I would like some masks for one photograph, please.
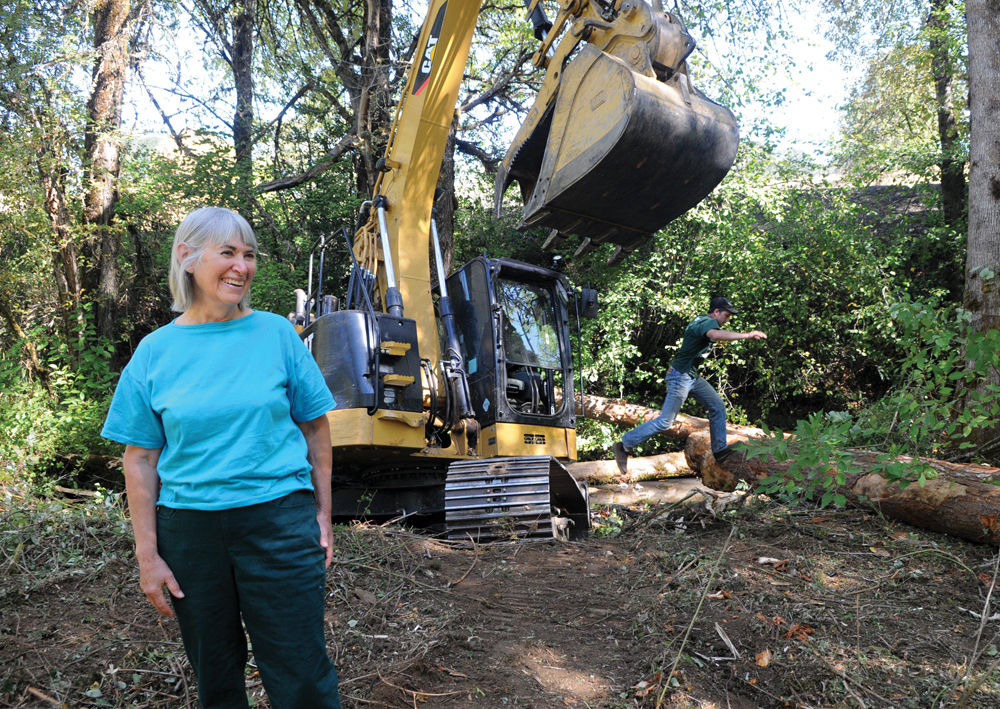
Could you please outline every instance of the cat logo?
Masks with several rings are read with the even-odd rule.
[[[425,89],[429,82],[431,70],[433,69],[435,50],[440,35],[446,9],[448,3],[446,2],[440,8],[431,28],[426,46],[421,54],[421,58],[417,75],[414,84],[413,95],[418,95]]]
[[[524,444],[531,445],[544,445],[546,441],[544,434],[536,434],[526,433],[523,437]]]

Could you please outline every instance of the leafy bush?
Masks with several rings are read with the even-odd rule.
[[[607,267],[603,250],[570,266],[575,281],[591,283],[601,291],[601,314],[584,332],[590,351],[584,353],[585,375],[598,393],[659,407],[663,396],[663,375],[675,353],[687,324],[706,309],[712,295],[726,295],[743,310],[730,324],[735,330],[762,329],[770,336],[766,343],[741,342],[717,347],[702,369],[727,400],[731,420],[787,425],[816,408],[847,408],[884,392],[893,376],[884,366],[898,357],[898,342],[886,326],[888,304],[900,294],[920,289],[922,281],[911,276],[905,260],[919,247],[896,248],[897,244],[912,240],[919,214],[878,233],[865,224],[871,213],[850,189],[826,186],[801,172],[782,176],[796,182],[778,182],[758,156],[749,150],[742,167],[703,204],[671,225],[618,266]]]
[[[34,332],[32,338],[48,356],[44,382],[28,379],[19,359],[20,347],[0,354],[0,428],[5,434],[0,440],[0,483],[26,485],[35,483],[34,473],[46,467],[58,457],[83,461],[93,454],[118,454],[118,448],[99,436],[118,374],[108,366],[114,349],[111,344],[88,333],[71,347],[52,333]]]
[[[844,504],[844,498],[832,490],[844,483],[848,474],[861,472],[847,448],[860,447],[879,452],[874,465],[867,468],[904,487],[912,483],[922,484],[937,473],[919,457],[969,458],[989,450],[994,441],[978,447],[976,442],[1000,419],[1000,387],[989,382],[989,377],[1000,370],[1000,332],[993,330],[983,333],[971,331],[969,313],[933,297],[922,300],[903,300],[889,308],[893,323],[898,326],[898,339],[903,351],[896,385],[887,395],[853,416],[846,412],[817,413],[797,423],[794,439],[785,438],[781,431],[766,430],[767,439],[750,442],[748,457],[767,456],[788,466],[787,474],[770,476],[762,482],[762,490],[791,500],[820,495],[821,504]]]

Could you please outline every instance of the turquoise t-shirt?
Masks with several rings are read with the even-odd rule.
[[[713,341],[707,337],[707,332],[712,329],[721,329],[719,323],[709,315],[701,315],[689,324],[685,331],[681,346],[674,358],[671,365],[675,370],[692,375],[696,375],[698,366],[706,359],[713,345]]]
[[[305,437],[295,423],[316,419],[334,407],[334,400],[319,369],[290,322],[275,314],[255,311],[237,320],[192,325],[168,324],[143,338],[121,376],[101,436],[118,442],[161,451],[157,469],[161,482],[158,504],[170,508],[213,510],[234,508],[270,501],[301,489],[312,489]]]

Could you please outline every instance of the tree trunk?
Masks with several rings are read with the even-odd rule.
[[[953,229],[960,229],[964,219],[967,196],[963,161],[956,158],[960,145],[953,99],[953,86],[956,69],[949,47],[947,9],[952,0],[932,0],[930,13],[927,22],[930,37],[929,46],[935,91],[939,144],[941,152],[940,166],[942,211],[946,225]]]
[[[120,240],[111,227],[119,195],[118,184],[121,170],[120,143],[117,133],[120,128],[128,55],[128,38],[125,29],[130,10],[129,0],[99,0],[95,4],[92,18],[96,56],[92,74],[91,92],[87,104],[87,124],[84,139],[85,187],[83,221],[88,228],[87,248],[90,258],[82,277],[83,290],[93,298],[95,323],[98,335],[112,340],[117,330],[120,277],[118,266]]]
[[[48,371],[42,367],[34,341],[29,336],[23,329],[15,315],[4,299],[0,298],[0,316],[3,320],[14,337],[23,343],[24,353],[27,357],[26,369],[30,378],[40,380],[48,390],[49,388]]]
[[[976,332],[983,333],[1000,328],[1000,121],[996,120],[1000,113],[1000,0],[967,0],[966,8],[969,52],[970,127],[969,225],[964,304],[972,315],[972,327]],[[980,444],[1000,435],[1000,424],[982,430]],[[983,389],[1000,383],[1000,372],[994,371],[990,378],[979,383]]]
[[[240,207],[243,214],[249,218],[252,213],[253,195],[253,165],[254,81],[253,76],[254,44],[257,16],[257,0],[241,0],[237,4],[237,10],[232,22],[232,55],[231,60],[236,96],[236,106],[233,124],[233,135]]]
[[[452,268],[454,249],[454,219],[456,207],[455,186],[455,147],[457,120],[457,114],[453,119],[446,144],[437,186],[433,211],[440,242],[445,273],[449,274]]]
[[[358,195],[368,196],[372,194],[377,176],[375,163],[385,153],[392,116],[391,103],[391,88],[388,74],[390,65],[392,10],[390,0],[365,0],[362,66],[359,84],[360,91],[355,107],[356,126],[355,131],[362,141],[360,148],[355,154],[355,165]]]
[[[612,424],[633,427],[659,416],[659,410],[626,402],[622,400],[609,399],[594,395],[583,395],[585,410],[581,411],[579,399],[577,399],[576,413],[584,417]],[[672,439],[683,441],[696,431],[709,431],[709,423],[707,419],[682,414],[678,414],[672,426],[662,434]],[[728,429],[730,435],[751,435],[760,429],[729,424]]]
[[[914,483],[903,488],[872,471],[877,461],[876,454],[864,451],[853,451],[854,462],[865,472],[847,475],[845,484],[835,488],[853,505],[872,507],[889,518],[976,542],[1000,545],[1000,469],[970,464],[963,465],[928,459],[920,459],[938,473],[937,477],[927,480],[924,485]],[[710,452],[710,440],[707,434],[699,433],[689,437],[685,451],[687,462],[694,469],[700,469],[704,485],[719,490],[732,490],[740,479],[753,484],[770,475],[786,474],[789,465],[759,458],[747,461],[732,455],[723,467],[716,464]],[[901,455],[899,461],[908,462],[913,459]],[[831,469],[828,474],[833,475],[838,471]]]
[[[45,209],[52,227],[50,251],[53,269],[53,277],[59,301],[59,320],[62,340],[72,352],[76,350],[76,342],[77,318],[80,312],[81,288],[77,254],[65,191],[65,172],[44,166],[40,160],[38,165],[40,182],[45,194]]]
[[[684,453],[678,452],[646,457],[630,458],[628,464],[628,474],[622,477],[614,460],[603,460],[571,463],[566,467],[576,480],[599,484],[622,482],[630,483],[676,477],[692,476],[694,473],[687,464]]]

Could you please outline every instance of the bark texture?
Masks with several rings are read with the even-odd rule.
[[[970,105],[970,153],[968,246],[965,276],[965,308],[973,314],[972,326],[978,332],[1000,329],[1000,119],[1000,34],[1000,0],[967,0],[966,11],[968,30]],[[1000,435],[1000,424],[982,432],[980,444]],[[994,372],[991,381],[984,381],[981,385],[1000,384],[1000,373]]]
[[[930,13],[927,22],[930,39],[929,44],[937,110],[938,137],[941,153],[939,165],[941,172],[941,195],[943,215],[946,225],[957,230],[963,223],[967,198],[964,161],[956,158],[961,148],[957,126],[957,121],[953,97],[953,88],[956,70],[955,61],[949,48],[947,10],[953,0],[932,0]]]
[[[87,105],[87,125],[84,140],[85,188],[83,222],[88,227],[87,248],[90,264],[84,272],[83,290],[93,296],[95,320],[98,335],[110,339],[114,337],[118,322],[120,281],[118,259],[121,242],[111,227],[119,197],[118,187],[121,170],[119,130],[121,122],[124,87],[127,73],[129,37],[126,28],[130,13],[129,0],[99,0],[94,5],[92,19],[94,36],[93,43],[96,55],[92,75],[91,91]]]
[[[434,200],[433,215],[435,219],[439,237],[445,274],[451,273],[454,253],[454,236],[455,212],[457,205],[457,199],[455,193],[455,157],[457,118],[457,113],[453,118],[446,144]],[[431,253],[429,263],[434,264],[434,257]]]
[[[241,0],[236,4],[232,22],[232,46],[229,59],[233,74],[236,93],[236,105],[233,123],[233,136],[237,174],[242,212],[247,215],[251,214],[253,170],[254,120],[254,88],[253,69],[255,46],[254,42],[257,20],[257,0]]]
[[[692,476],[694,473],[687,464],[684,453],[678,452],[646,457],[629,458],[628,467],[628,474],[622,477],[614,460],[603,460],[573,463],[567,466],[569,471],[575,479],[597,484],[620,482],[637,482],[676,477]]]

